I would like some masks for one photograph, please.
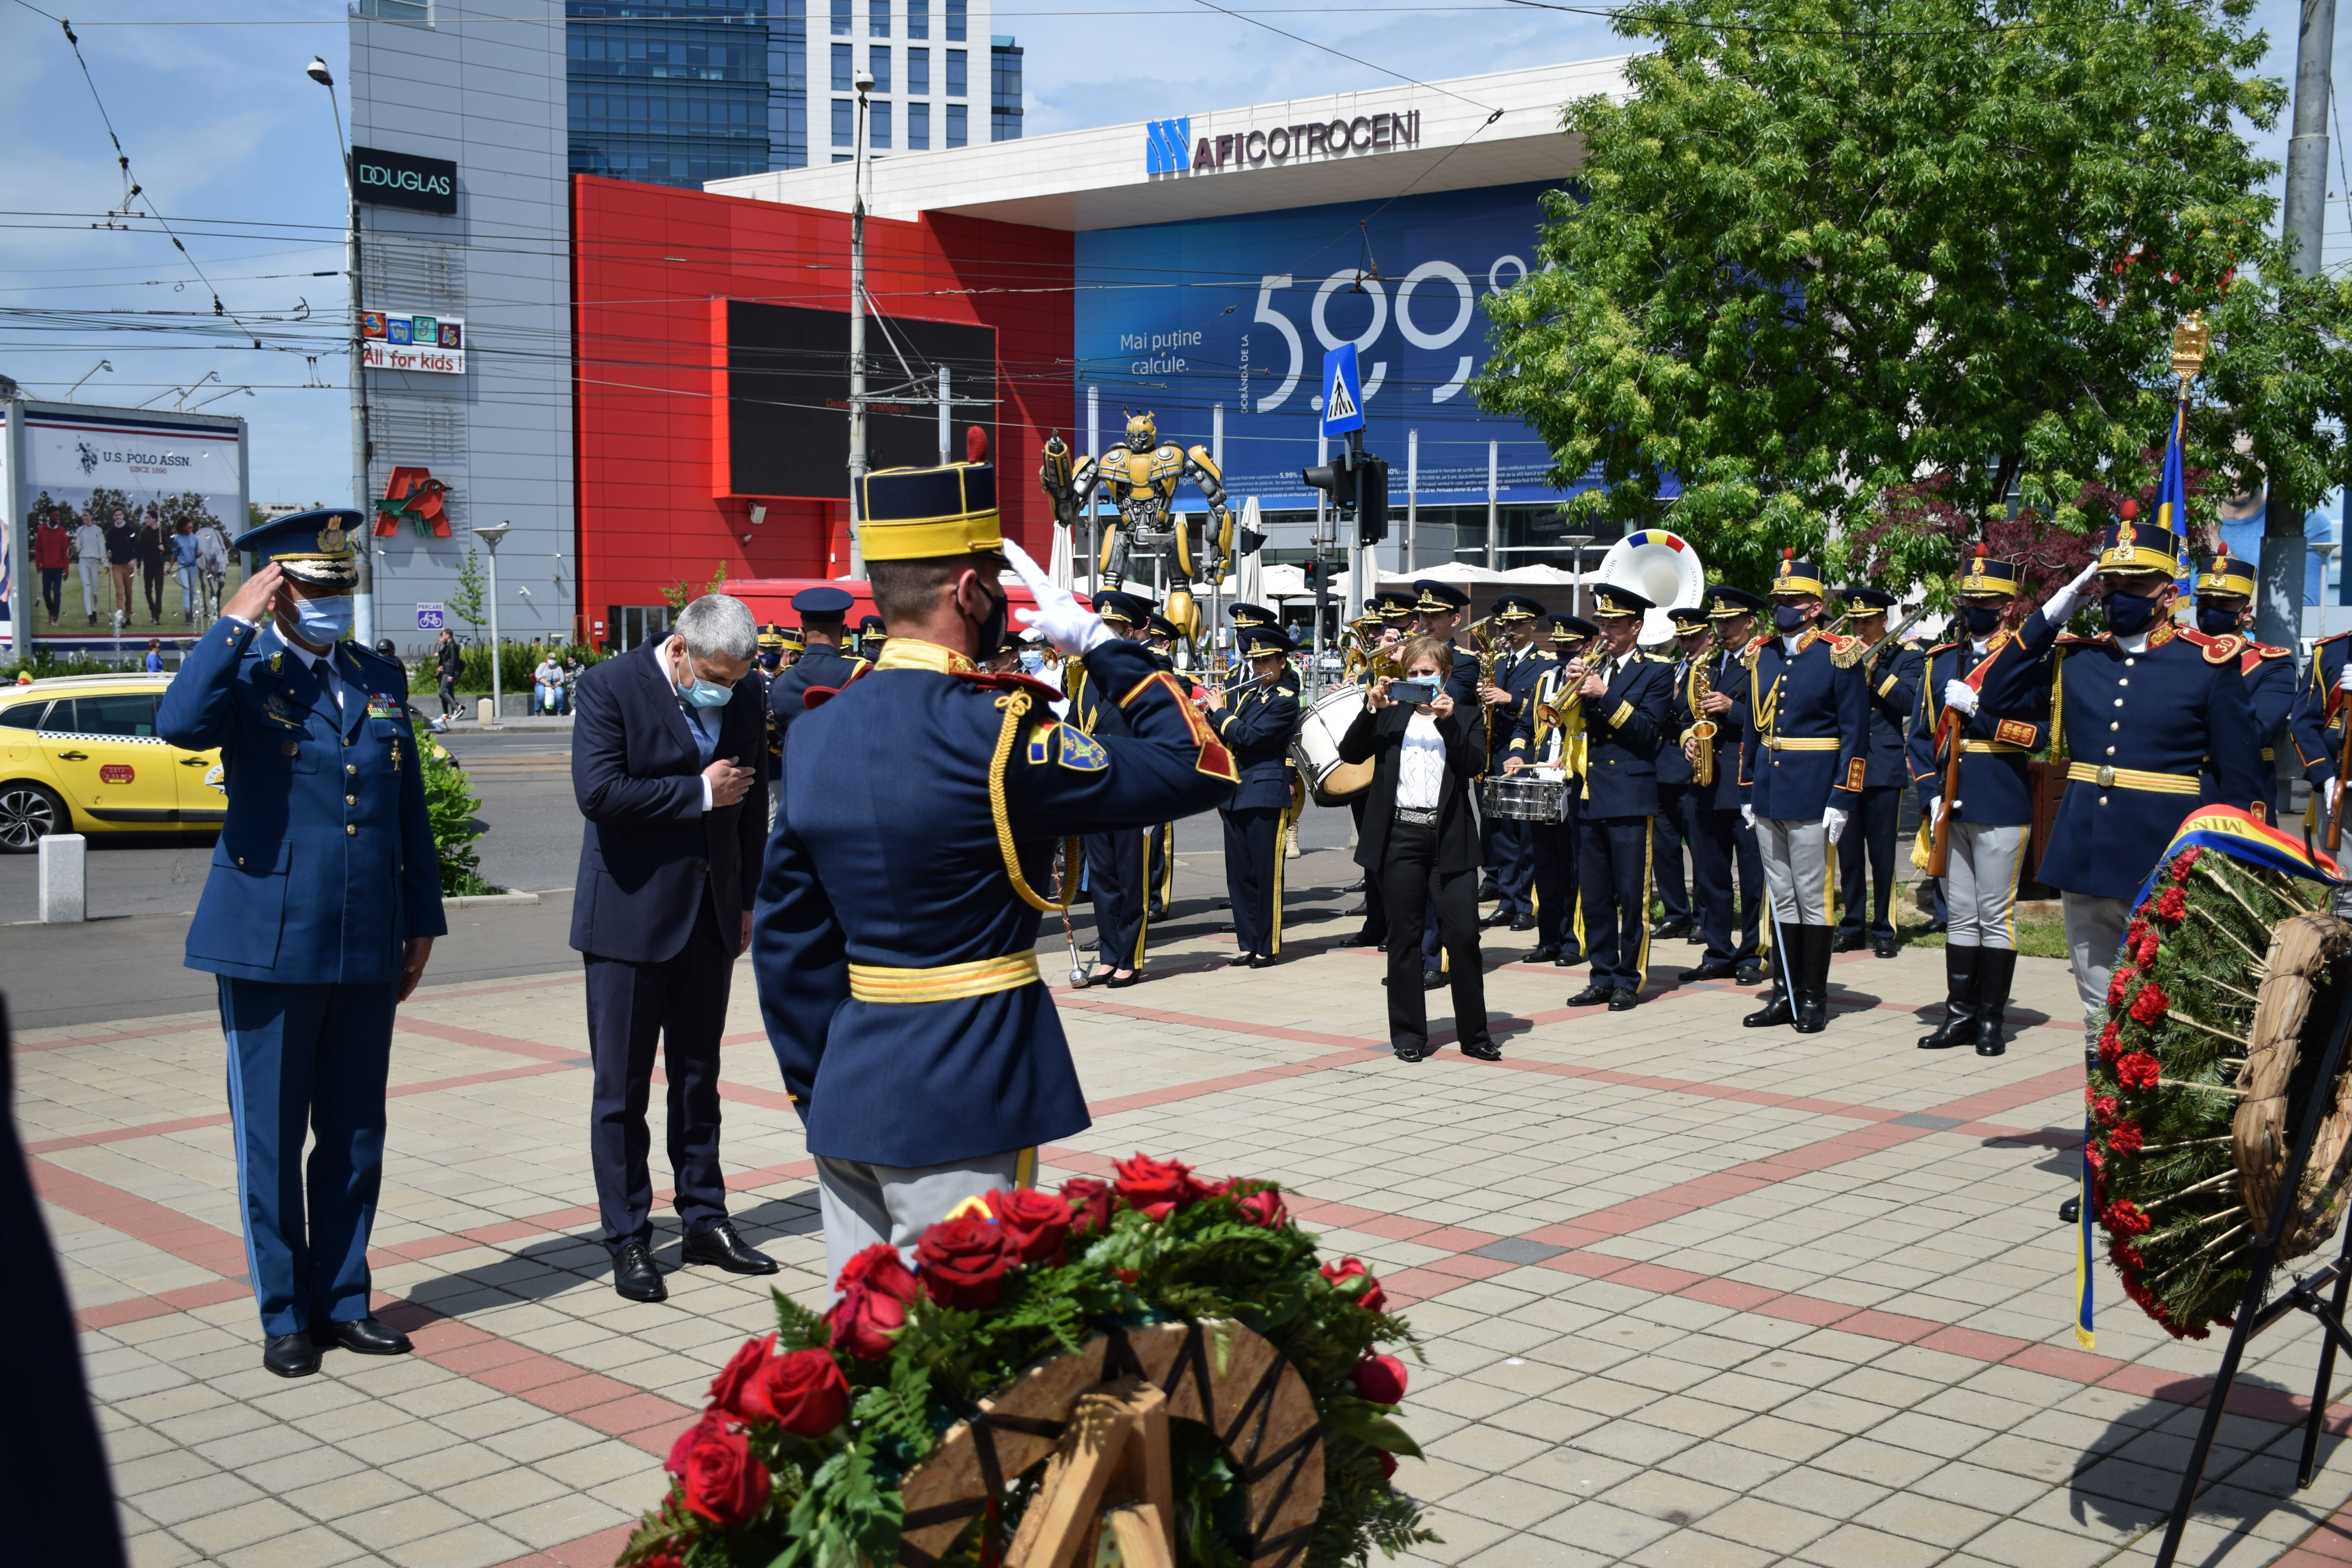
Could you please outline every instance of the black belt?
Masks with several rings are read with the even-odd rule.
[[[1398,806],[1395,811],[1395,820],[1417,826],[1434,826],[1440,814],[1436,808],[1419,809]]]

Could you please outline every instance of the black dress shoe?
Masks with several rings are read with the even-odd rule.
[[[1602,1005],[1611,1001],[1614,994],[1613,989],[1593,983],[1568,998],[1565,1005],[1573,1007],[1580,1007]]]
[[[686,1262],[717,1265],[728,1272],[747,1275],[765,1275],[777,1273],[779,1264],[742,1242],[730,1221],[720,1220],[703,1232],[685,1237],[681,1254]]]
[[[1860,930],[1839,930],[1832,952],[1839,953],[1861,950],[1865,944],[1866,940],[1864,932]]]
[[[2080,1197],[2073,1197],[2063,1202],[2059,1213],[2062,1223],[2071,1225],[2079,1224],[2081,1217]]]
[[[314,1327],[310,1333],[315,1345],[321,1349],[331,1345],[358,1353],[374,1355],[395,1355],[410,1353],[413,1349],[412,1342],[405,1334],[389,1329],[372,1315],[352,1321],[330,1323],[321,1328]]]
[[[1481,929],[1492,929],[1508,924],[1513,918],[1509,911],[1498,908],[1494,914],[1486,917],[1479,922]]]
[[[1364,902],[1359,902],[1343,912],[1343,918],[1365,918],[1369,913],[1369,905]]]
[[[1746,986],[1757,986],[1766,983],[1766,975],[1761,964],[1751,963],[1738,966],[1734,974],[1736,984]]]
[[[1409,1064],[1417,1063],[1425,1059],[1432,1053],[1427,1047],[1415,1047],[1402,1045],[1392,1047],[1392,1053],[1399,1061]]]
[[[1671,918],[1662,921],[1651,930],[1652,940],[1663,940],[1675,936],[1686,934],[1691,929],[1691,923],[1685,921]]]
[[[1677,973],[1678,982],[1687,984],[1729,978],[1736,974],[1736,966],[1728,962],[1706,962],[1695,967]]]
[[[1583,964],[1587,960],[1580,951],[1564,950],[1552,960],[1556,967],[1574,967]]]
[[[1555,961],[1559,957],[1559,950],[1554,946],[1544,945],[1537,947],[1529,953],[1526,962],[1538,963]]]
[[[1254,955],[1244,951],[1227,962],[1227,967],[1245,967],[1249,965]]]
[[[1532,913],[1522,913],[1513,916],[1508,928],[1514,931],[1522,931],[1534,929],[1537,922]]]
[[[1448,977],[1442,970],[1424,970],[1423,977],[1423,984],[1425,992],[1444,989],[1449,984]]]
[[[1257,954],[1252,956],[1248,966],[1254,969],[1264,969],[1276,966],[1279,961],[1276,956],[1265,954]]]
[[[1873,945],[1874,955],[1881,959],[1890,959],[1897,956],[1900,945],[1898,937],[1894,932],[1878,932],[1874,935]]]
[[[1609,1011],[1622,1011],[1630,1010],[1636,1006],[1639,999],[1637,991],[1629,987],[1622,987],[1612,991],[1608,1004]]]
[[[318,1347],[308,1333],[294,1333],[269,1337],[266,1342],[263,1364],[268,1371],[285,1378],[307,1376],[317,1373],[321,1365]]]
[[[1142,977],[1142,972],[1139,969],[1128,973],[1123,976],[1115,974],[1102,983],[1107,988],[1114,989],[1127,988],[1139,983]]]
[[[1484,1061],[1494,1062],[1502,1060],[1502,1052],[1491,1038],[1461,1045],[1460,1049],[1464,1055]]]
[[[1358,880],[1341,889],[1340,892],[1344,894],[1367,891],[1368,882],[1364,878]]]
[[[1385,946],[1383,934],[1367,926],[1341,940],[1339,945],[1345,947]]]
[[[622,1248],[614,1259],[614,1281],[616,1293],[628,1300],[643,1302],[657,1302],[667,1299],[668,1292],[648,1247],[640,1243],[630,1243]]]

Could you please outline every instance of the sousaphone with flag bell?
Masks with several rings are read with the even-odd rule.
[[[1696,549],[1680,536],[1659,528],[1633,532],[1609,547],[1597,572],[1596,582],[1627,588],[1641,595],[1655,607],[1645,612],[1640,643],[1652,644],[1671,639],[1675,635],[1671,616],[1672,610],[1696,608],[1704,603],[1706,588],[1705,569]]]

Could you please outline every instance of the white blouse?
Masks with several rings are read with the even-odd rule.
[[[1400,757],[1400,771],[1395,804],[1401,809],[1434,810],[1440,803],[1445,773],[1444,741],[1433,716],[1417,712],[1412,716],[1404,734]]]

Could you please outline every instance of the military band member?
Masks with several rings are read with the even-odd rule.
[[[845,614],[856,602],[846,591],[825,584],[800,590],[790,603],[802,620],[801,633],[806,650],[770,683],[769,702],[780,738],[805,710],[805,694],[814,688],[839,690],[866,662],[844,651]]]
[[[1380,616],[1384,626],[1394,633],[1397,640],[1412,636],[1418,611],[1418,595],[1413,591],[1399,588],[1385,588],[1375,592],[1370,601]]]
[[[1698,940],[1691,894],[1684,871],[1685,846],[1695,773],[1680,740],[1694,721],[1685,710],[1696,658],[1710,639],[1710,624],[1704,605],[1668,611],[1677,639],[1673,656],[1648,655],[1668,669],[1672,700],[1668,729],[1658,755],[1659,811],[1654,825],[1653,867],[1655,899],[1663,913],[1650,933],[1654,941],[1682,936]]]
[[[1087,983],[1118,989],[1134,984],[1141,976],[1148,932],[1148,863],[1150,834],[1122,829],[1085,835],[1087,887],[1092,898],[1097,936],[1097,966]],[[1080,664],[1066,668],[1064,691],[1070,700],[1068,721],[1098,740],[1126,733],[1118,693],[1101,689],[1089,674],[1090,666]],[[1140,638],[1150,621],[1150,605],[1138,595],[1113,590],[1095,595],[1096,611],[1113,637],[1136,643],[1136,655],[1150,671],[1160,668]]]
[[[382,1180],[387,1079],[395,1007],[414,992],[446,922],[404,667],[341,638],[351,626],[361,512],[322,510],[283,517],[242,534],[237,548],[265,561],[228,599],[163,695],[155,720],[159,737],[189,752],[220,748],[229,806],[186,943],[186,967],[215,973],[228,1058],[228,1094],[241,1221],[269,1372],[289,1378],[317,1373],[323,1347],[384,1355],[408,1352],[410,1341],[373,1316],[368,1247]]]
[[[1241,777],[1230,801],[1222,807],[1227,884],[1239,950],[1234,965],[1263,968],[1273,965],[1280,953],[1282,901],[1282,834],[1291,802],[1290,743],[1301,712],[1297,691],[1284,680],[1293,646],[1279,629],[1263,626],[1242,634],[1239,651],[1249,662],[1254,680],[1230,700],[1212,688],[1201,699],[1208,723],[1232,754]]]
[[[857,656],[870,663],[877,658],[887,637],[884,623],[880,616],[869,615],[859,619],[854,650]]]
[[[1583,777],[1584,731],[1580,699],[1576,693],[1586,674],[1580,661],[1600,628],[1580,616],[1554,613],[1549,616],[1550,659],[1541,666],[1534,691],[1517,719],[1503,766],[1507,774],[1530,767],[1559,772],[1567,787],[1561,815],[1557,820],[1528,822],[1538,943],[1528,961],[1569,967],[1583,962],[1583,940],[1578,917],[1577,839]]]
[[[830,1280],[856,1253],[878,1241],[906,1247],[965,1199],[1033,1180],[1037,1146],[1088,1126],[1084,1094],[1034,953],[1041,908],[1050,907],[1054,845],[1062,835],[1122,833],[1139,846],[1144,826],[1209,808],[1236,782],[1231,760],[1171,677],[1153,669],[1141,646],[1118,639],[1000,533],[992,468],[964,464],[867,475],[860,528],[876,596],[892,633],[877,664],[795,724],[788,741],[784,805],[769,843],[751,950],[766,1030],[817,1167]],[[1052,719],[1049,686],[974,668],[974,655],[998,642],[1009,605],[997,578],[1008,558],[1039,605],[1023,615],[1088,674],[1083,684],[1122,719],[1097,737]]]
[[[2050,755],[2066,757],[2068,780],[2038,872],[2038,879],[2061,890],[2066,934],[2084,1017],[2086,1052],[2095,1052],[2116,954],[2133,900],[2184,818],[2206,797],[2245,810],[2262,799],[2258,737],[2245,682],[2237,670],[2244,639],[2177,629],[2172,616],[2175,564],[2169,531],[2137,526],[2136,502],[2127,500],[2093,564],[2028,617],[2018,634],[2023,651],[2037,658],[2056,647],[2053,679],[2060,706]],[[2064,636],[2062,629],[2096,577],[2108,630],[2088,638]],[[2201,773],[2209,757],[2215,770],[2210,796]]]
[[[796,626],[779,626],[780,648],[779,669],[794,668],[807,648],[801,627]]]
[[[2004,629],[2020,587],[2015,565],[1994,560],[1980,544],[1956,582],[1958,606],[1951,639],[1928,651],[1908,743],[1911,774],[1929,828],[1948,814],[1945,877],[1947,1005],[1942,1024],[1916,1042],[1925,1050],[1974,1045],[1979,1056],[1997,1057],[2005,1051],[2005,1010],[2016,959],[2013,905],[2034,811],[2028,761],[2048,736],[2050,660],[2028,652],[2012,629]],[[1958,727],[1959,769],[1954,800],[1941,799],[1954,727]]]
[[[1433,637],[1454,646],[1454,657],[1445,689],[1466,714],[1478,709],[1479,664],[1475,651],[1459,647],[1455,639],[1465,625],[1470,596],[1456,585],[1433,578],[1415,580],[1415,635]]]
[[[1827,917],[1837,842],[1864,785],[1867,700],[1859,666],[1863,644],[1822,630],[1825,592],[1818,566],[1786,551],[1771,584],[1775,636],[1752,647],[1748,662],[1748,704],[1754,719],[1742,751],[1742,772],[1748,785],[1746,818],[1754,825],[1773,910],[1774,994],[1766,1006],[1742,1019],[1751,1028],[1790,1023],[1802,1034],[1825,1028],[1827,981],[1832,931]]]
[[[1843,908],[1832,952],[1857,951],[1868,942],[1877,958],[1895,958],[1899,948],[1890,910],[1897,872],[1897,837],[1902,792],[1912,781],[1906,756],[1906,728],[1918,700],[1926,658],[1916,645],[1887,641],[1887,616],[1896,596],[1881,589],[1864,586],[1844,591],[1853,637],[1866,648],[1878,647],[1862,669],[1870,709],[1864,790],[1838,846]]]
[[[1413,617],[1414,595],[1402,590],[1382,590],[1367,602],[1372,606],[1371,624],[1364,628],[1366,644],[1375,656],[1367,659],[1354,681],[1368,690],[1376,685],[1381,674],[1378,658],[1382,650],[1394,649],[1410,637]],[[1379,877],[1368,875],[1347,891],[1361,890],[1364,901],[1348,911],[1350,916],[1361,916],[1364,925],[1339,943],[1343,946],[1373,946],[1384,952],[1387,942],[1388,920]],[[1356,840],[1360,842],[1369,789],[1360,789],[1347,797]]]
[[[1172,896],[1175,827],[1173,822],[1157,825],[1149,831],[1146,878],[1150,918],[1161,919],[1168,915]],[[1183,639],[1183,633],[1157,608],[1150,613],[1145,641],[1150,648],[1156,667],[1172,674],[1179,672],[1175,651]]]
[[[2240,636],[2246,645],[2238,658],[2260,739],[2263,783],[2262,809],[2255,814],[2273,824],[2278,820],[2276,749],[2290,742],[2289,728],[2299,707],[2294,650],[2252,640],[2252,600],[2255,585],[2253,567],[2224,552],[2212,558],[2195,582],[2198,629],[2211,637]],[[2209,798],[2218,798],[2216,775],[2209,762],[2206,773]]]
[[[1705,947],[1700,964],[1677,974],[1684,984],[1732,977],[1744,985],[1759,984],[1763,977],[1759,944],[1762,910],[1768,900],[1755,828],[1742,816],[1741,755],[1749,724],[1746,653],[1755,638],[1755,614],[1765,603],[1759,596],[1738,587],[1717,586],[1708,594],[1709,633],[1679,691],[1678,747],[1696,763],[1703,747],[1712,751],[1713,783],[1692,785],[1688,823],[1694,906]],[[1701,733],[1701,724],[1713,726],[1712,734]]]
[[[1550,659],[1549,650],[1538,646],[1537,632],[1547,625],[1544,606],[1528,595],[1513,593],[1498,596],[1491,609],[1501,648],[1490,684],[1479,688],[1480,700],[1490,710],[1493,731],[1492,760],[1499,765],[1511,736],[1529,709],[1536,685]],[[1499,891],[1496,910],[1485,923],[1521,931],[1535,930],[1532,846],[1525,821],[1481,813],[1485,865]]]
[[[1581,921],[1591,969],[1588,986],[1567,1000],[1570,1007],[1604,1004],[1613,1012],[1636,1006],[1647,970],[1657,753],[1671,720],[1670,668],[1640,654],[1635,646],[1649,600],[1627,588],[1604,584],[1593,589],[1596,645],[1583,660],[1587,674],[1577,689],[1585,727],[1586,758],[1577,848]]]

